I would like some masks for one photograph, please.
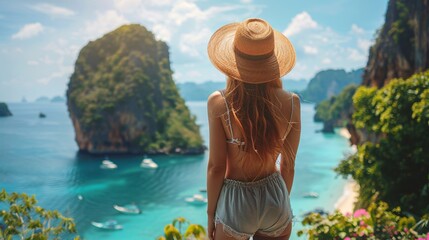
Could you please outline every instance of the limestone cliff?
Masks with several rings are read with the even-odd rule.
[[[408,78],[414,73],[423,71],[429,67],[429,0],[390,0],[385,17],[385,22],[378,34],[375,44],[371,47],[368,60],[363,79],[362,85],[373,86],[380,88],[389,82],[392,78]]]
[[[67,92],[67,103],[70,116],[75,129],[77,143],[80,150],[92,153],[200,153],[204,151],[202,139],[194,116],[192,116],[184,101],[180,96],[173,80],[169,57],[168,47],[164,42],[155,40],[154,35],[141,25],[133,24],[123,26],[86,45],[80,52],[75,65],[75,69],[70,79]]]
[[[300,95],[304,101],[318,103],[333,96],[338,94],[347,86],[351,84],[360,84],[362,78],[363,68],[355,70],[348,72],[342,69],[335,70],[331,69],[321,71],[316,74],[309,82],[305,90],[301,91]]]
[[[363,77],[362,85],[367,86],[373,86],[381,88],[395,78],[401,78],[406,79],[415,73],[423,71],[429,68],[429,0],[389,0],[387,10],[385,17],[385,22],[379,32],[375,43],[370,49],[369,57]],[[359,144],[368,141],[377,142],[380,136],[368,133],[365,129],[356,129],[353,125],[350,120],[347,127],[351,135],[351,144]]]

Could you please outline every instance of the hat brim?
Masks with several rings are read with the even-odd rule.
[[[215,67],[228,76],[244,82],[256,84],[269,82],[280,78],[291,71],[295,64],[296,54],[293,46],[287,37],[286,37],[281,33],[273,29],[275,45],[273,54],[267,58],[257,60],[246,58],[239,54],[237,54],[234,48],[234,41],[235,33],[240,23],[233,23],[224,26],[217,30],[212,36],[208,45],[208,54],[209,58]]]

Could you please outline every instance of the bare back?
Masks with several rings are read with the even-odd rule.
[[[227,156],[225,177],[231,179],[242,181],[254,181],[265,177],[276,171],[276,160],[278,157],[279,153],[274,154],[268,159],[266,159],[267,163],[262,167],[256,153],[248,154],[245,159],[246,163],[244,170],[238,160],[241,159],[243,153],[238,144],[228,143],[226,145],[226,156]],[[294,152],[290,155],[296,156],[296,149],[294,146],[298,147],[299,139],[299,132],[293,131],[297,129],[294,125],[300,122],[300,104],[299,97],[295,94],[283,90],[279,88],[274,91],[274,98],[279,100],[274,102],[281,110],[284,117],[281,120],[280,135],[285,137],[285,144],[290,144]],[[217,92],[218,96],[212,96],[217,99],[218,99],[213,107],[219,114],[219,120],[223,128],[223,132],[225,139],[242,139],[237,123],[227,115],[229,110],[221,93]],[[230,125],[228,120],[228,119],[230,119]]]

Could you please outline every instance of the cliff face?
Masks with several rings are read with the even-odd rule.
[[[415,73],[423,71],[429,68],[429,0],[390,0],[385,17],[385,22],[379,33],[375,43],[370,50],[368,62],[363,77],[362,85],[380,88],[384,86],[395,78],[401,78],[406,79]],[[356,129],[350,121],[347,127],[351,135],[351,144],[360,144],[367,141],[378,142],[381,136],[369,133],[364,129]]]
[[[173,81],[170,66],[168,47],[164,42],[155,40],[154,35],[142,26],[134,24],[123,26],[95,41],[89,43],[80,52],[75,65],[75,70],[70,79],[67,92],[67,103],[70,116],[75,129],[77,143],[80,150],[92,153],[155,153],[186,152],[199,153],[203,151],[202,139],[195,121],[195,117],[191,115],[183,100],[180,96]]]
[[[2,102],[0,102],[0,117],[3,117],[12,116],[12,114],[8,108],[7,104]]]
[[[429,67],[429,20],[428,16],[429,10],[429,0],[390,0],[385,17],[385,23],[381,29],[374,45],[371,47],[368,61],[363,78],[362,85],[381,87],[388,83],[392,78],[408,78],[414,73],[423,71]]]

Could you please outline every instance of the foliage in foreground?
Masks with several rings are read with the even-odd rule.
[[[379,200],[387,202],[390,206],[401,206],[402,210],[415,216],[420,217],[429,212],[429,162],[429,149],[428,145],[429,127],[429,71],[424,73],[412,75],[408,80],[395,79],[380,89],[364,87],[359,87],[353,97],[355,112],[353,116],[353,123],[357,128],[367,132],[369,136],[378,136],[359,146],[357,153],[343,160],[337,168],[336,171],[345,177],[352,176],[359,184],[361,188],[358,206],[366,208],[374,196]]]
[[[184,239],[188,240],[200,240],[207,239],[206,234],[206,232],[203,226],[196,224],[192,224],[184,218],[183,217],[179,217],[175,219],[174,219],[172,223],[173,224],[169,224],[164,227],[164,236],[159,237],[157,240],[180,240]],[[182,227],[186,227],[184,226],[187,225],[186,231],[182,234]],[[176,227],[177,224],[177,229]]]
[[[424,230],[427,226],[429,219],[429,215],[427,215],[418,222],[412,217],[400,216],[400,208],[389,210],[388,205],[383,202],[369,204],[368,211],[364,209],[358,209],[352,214],[348,214],[344,215],[338,211],[325,217],[317,213],[313,213],[304,218],[302,225],[310,227],[305,229],[298,231],[298,237],[307,234],[310,240],[315,239],[332,239],[357,240],[366,239],[370,240],[383,239],[415,239],[422,240],[429,239],[429,232]],[[427,232],[425,235],[423,232]]]
[[[24,193],[16,193],[14,192],[9,194],[3,189],[0,193],[0,239],[5,239],[10,240],[18,237],[22,239],[34,240],[61,239],[61,234],[66,233],[76,233],[75,224],[72,218],[65,217],[55,210],[54,211],[46,210],[39,206],[36,206],[37,202],[34,196],[29,196]],[[3,209],[4,206],[9,207],[9,209]],[[75,240],[80,239],[76,235]]]

